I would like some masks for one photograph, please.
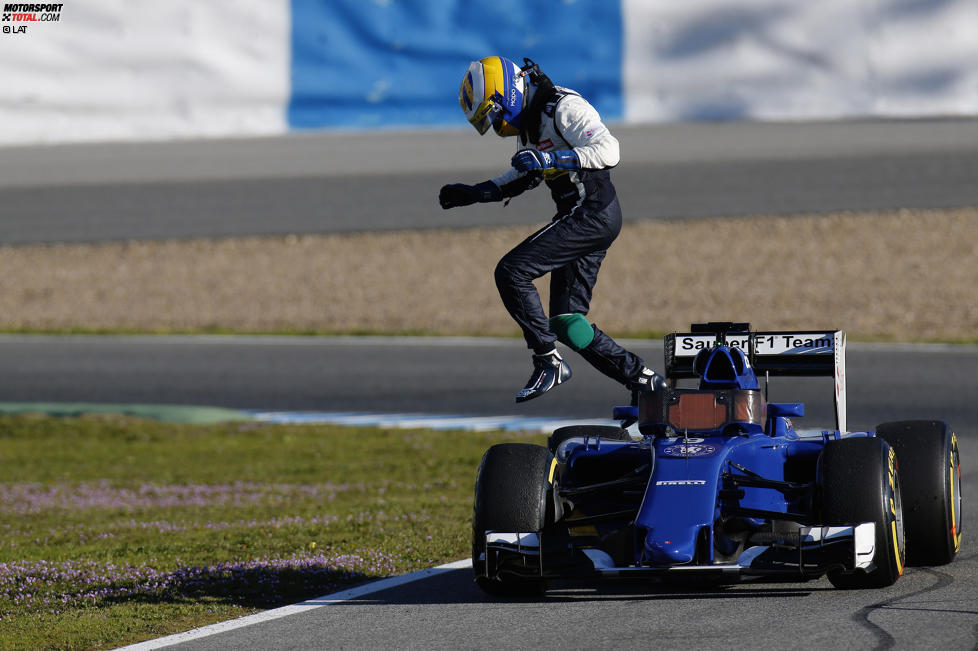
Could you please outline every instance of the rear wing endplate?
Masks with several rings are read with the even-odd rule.
[[[725,342],[729,347],[743,350],[758,376],[765,374],[772,376],[833,376],[835,389],[836,428],[841,432],[846,432],[846,400],[845,357],[846,339],[844,331],[781,331],[704,333],[700,327],[698,332],[668,334],[665,338],[665,368],[667,378],[673,380],[697,377],[693,370],[693,360],[699,351]]]

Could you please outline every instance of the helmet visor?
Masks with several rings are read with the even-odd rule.
[[[495,125],[499,119],[503,111],[503,106],[498,102],[496,97],[492,97],[482,101],[469,120],[472,125],[476,128],[480,135],[484,135],[490,127]]]

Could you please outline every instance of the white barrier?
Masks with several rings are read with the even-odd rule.
[[[289,95],[289,23],[288,0],[67,0],[56,22],[3,20],[3,28],[25,27],[25,33],[0,33],[0,65],[3,71],[0,86],[0,144],[149,139],[279,133],[287,130],[283,107]]]
[[[795,120],[865,117],[978,116],[978,1],[965,0],[822,0],[813,3],[788,0],[687,0],[680,2],[647,2],[643,0],[625,0],[624,76],[626,121],[635,122],[712,119]]]
[[[572,62],[585,78],[621,81],[621,93],[601,109],[607,120],[636,123],[693,120],[811,120],[870,117],[977,116],[978,104],[978,1],[969,0],[686,0],[682,2],[620,0],[621,33],[614,33],[620,7],[600,0],[563,6],[559,28],[536,20],[504,30],[485,18],[486,7],[457,0],[454,13],[433,3],[416,12],[410,4],[389,2],[266,0],[72,0],[37,11],[38,21],[23,20],[24,4],[4,2],[0,51],[0,145],[109,140],[141,140],[275,134],[288,132],[295,58],[312,53],[303,73],[315,79],[321,65],[334,89],[343,79],[362,83],[379,69],[406,88],[399,96],[313,94],[302,99],[315,116],[341,104],[346,115],[371,115],[363,124],[401,128],[420,126],[409,117],[428,110],[426,126],[466,127],[454,103],[455,88],[469,58],[491,54],[483,48],[502,48],[509,57],[533,56],[541,61]],[[621,52],[620,70],[607,70],[608,62],[578,61],[549,45],[555,40],[601,43],[601,52]],[[518,0],[497,0],[495,11],[509,15],[547,16],[548,0],[525,0],[527,12],[509,11]],[[308,40],[296,44],[292,14],[301,6],[300,23]],[[598,32],[586,19],[599,13],[608,21]],[[557,81],[574,87],[575,79],[564,70]],[[351,127],[325,118],[325,123],[299,126]],[[456,32],[443,21],[456,19]],[[425,50],[428,40],[439,48]]]

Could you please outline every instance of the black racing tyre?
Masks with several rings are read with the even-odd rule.
[[[591,425],[574,425],[557,428],[548,438],[547,446],[551,453],[556,453],[557,448],[561,443],[569,438],[580,436],[599,437],[612,440],[621,440],[630,441],[631,437],[627,430],[617,426]]]
[[[948,424],[940,421],[916,420],[884,423],[877,427],[877,436],[886,440],[895,451],[900,464],[900,474],[904,495],[903,507],[907,541],[907,563],[918,566],[939,565],[951,562],[960,548],[962,536],[962,502],[960,457],[956,436]]]
[[[868,572],[857,570],[848,574],[840,570],[829,571],[827,577],[834,587],[849,589],[878,588],[892,585],[902,574],[905,563],[905,545],[900,478],[896,454],[884,439],[873,437],[860,437],[828,442],[818,460],[818,488],[823,525],[852,525],[870,521],[876,524],[875,568]]]
[[[545,447],[529,444],[507,443],[493,446],[484,454],[477,473],[474,502],[472,560],[476,583],[486,593],[495,596],[530,596],[542,594],[547,585],[546,580],[503,576],[498,579],[486,577],[485,554],[485,531],[516,532],[539,532],[554,520],[551,489],[553,456]]]

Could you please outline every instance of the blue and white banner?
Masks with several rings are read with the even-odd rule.
[[[438,127],[467,125],[458,104],[458,90],[470,61],[493,55],[504,56],[522,65],[524,56],[533,59],[558,84],[574,88],[590,99],[608,119],[619,119],[623,113],[622,88],[622,19],[618,2],[587,1],[505,0],[474,2],[464,0],[402,1],[350,1],[293,0],[291,94],[287,115],[291,128]]]
[[[60,3],[3,3],[0,39],[0,144],[264,135],[307,129],[359,129],[468,128],[457,102],[458,87],[469,61],[498,53],[520,63],[524,56],[534,59],[559,84],[576,89],[589,98],[608,121],[651,122],[686,120],[801,120],[857,117],[978,116],[978,4],[972,0],[826,0],[812,4],[788,0],[617,0],[195,0],[66,0]]]

